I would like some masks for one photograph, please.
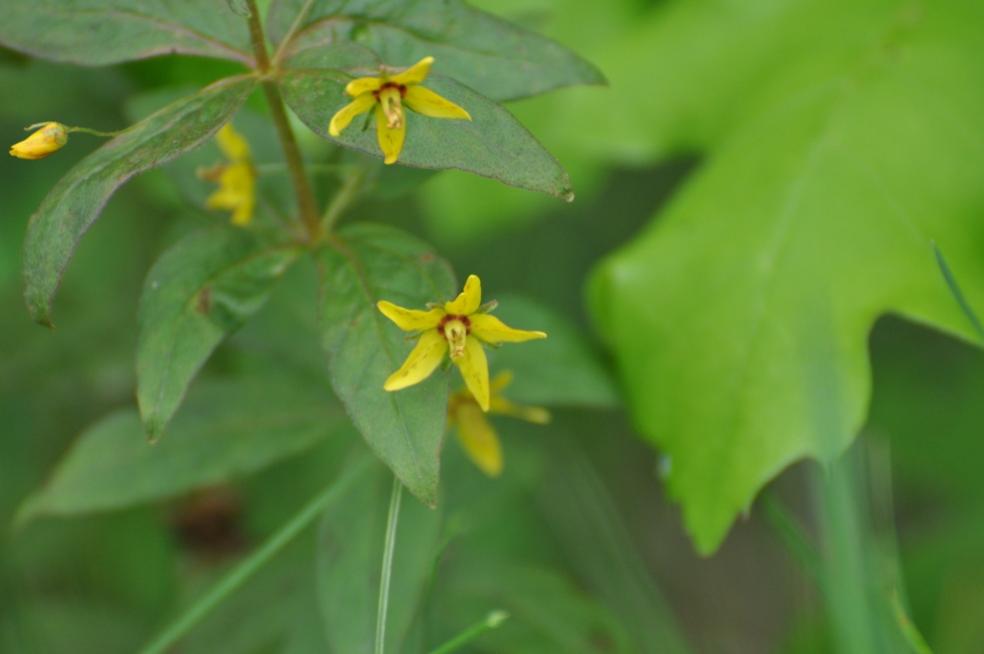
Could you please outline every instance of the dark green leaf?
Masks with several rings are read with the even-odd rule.
[[[334,431],[344,428],[348,422],[325,388],[293,383],[289,377],[203,384],[174,421],[168,438],[152,445],[146,441],[137,412],[127,408],[111,414],[84,432],[62,461],[47,484],[27,500],[21,511],[21,520],[39,515],[67,515],[114,509],[157,500],[248,473],[310,447]]]
[[[375,452],[419,499],[430,505],[436,504],[440,451],[446,424],[448,376],[439,370],[426,382],[397,392],[383,391],[384,380],[401,365],[414,343],[376,309],[376,302],[383,299],[408,307],[423,308],[426,303],[449,300],[456,291],[452,269],[424,243],[394,228],[362,224],[342,230],[338,240],[319,254],[323,274],[320,312],[324,347],[327,353],[333,388],[346,407],[355,424]]]
[[[236,60],[248,65],[252,58],[246,21],[232,11],[229,5],[214,2],[207,6],[196,0],[32,0],[28,2],[6,2],[0,27],[0,45],[41,58],[85,65],[104,65],[168,54],[187,54]]]
[[[458,0],[391,0],[383,2],[364,0],[344,2],[340,0],[275,0],[269,10],[270,33],[278,43],[291,33],[286,49],[288,56],[329,43],[357,42],[376,52],[387,65],[408,66],[426,56],[435,56],[438,72],[458,79],[487,96],[502,101],[534,95],[567,85],[604,83],[604,77],[596,68],[566,48],[544,37],[520,28]]]
[[[132,176],[166,162],[201,143],[229,119],[255,87],[255,78],[239,77],[220,81],[194,95],[171,104],[130,128],[82,160],[53,188],[31,220],[27,231],[24,256],[25,298],[33,318],[43,324],[51,324],[51,303],[62,274],[81,236],[97,218],[111,195]]]
[[[291,245],[270,246],[243,229],[224,228],[191,234],[164,253],[148,274],[141,299],[139,315],[140,333],[137,351],[138,402],[147,434],[152,437],[160,436],[169,420],[178,407],[190,382],[218,344],[264,305],[274,285],[301,253],[301,248]]]
[[[463,107],[473,116],[471,121],[430,118],[408,111],[406,141],[398,162],[409,166],[433,169],[455,168],[498,180],[506,184],[553,195],[568,200],[574,199],[569,177],[557,161],[506,109],[458,82],[432,75],[424,85]],[[321,136],[377,156],[382,157],[374,127],[362,131],[362,119],[357,119],[335,140],[327,135],[328,124],[333,114],[352,99],[343,92],[351,76],[361,74],[356,70],[344,71],[326,68],[284,71],[281,83],[286,101],[308,127]]]

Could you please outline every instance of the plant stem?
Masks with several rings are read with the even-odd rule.
[[[325,230],[330,233],[338,220],[355,198],[366,172],[364,168],[357,168],[344,178],[342,185],[329,204],[322,219],[322,225]]]
[[[396,536],[403,486],[398,477],[394,476],[387,521],[382,562],[377,613],[375,644],[374,650],[375,654],[384,654],[386,633],[386,626],[390,584]]]
[[[500,610],[496,610],[489,613],[483,620],[472,625],[451,639],[430,652],[430,654],[451,654],[482,634],[501,625],[510,616],[507,612]]]
[[[315,199],[305,172],[303,160],[292,129],[289,123],[283,101],[277,83],[267,74],[272,70],[261,25],[256,0],[246,0],[249,11],[249,29],[257,67],[261,75],[262,85],[283,150],[294,188],[301,219],[307,230],[308,238],[312,243],[317,241],[321,235]]]
[[[365,457],[350,465],[335,482],[313,498],[283,526],[260,546],[256,551],[234,568],[180,616],[166,627],[153,641],[140,650],[140,654],[161,654],[177,642],[227,597],[240,587],[317,518],[331,503],[339,498],[367,470],[370,459]]]

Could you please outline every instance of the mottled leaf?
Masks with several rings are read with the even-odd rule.
[[[234,114],[255,86],[254,78],[238,77],[220,81],[194,95],[175,102],[128,129],[85,158],[54,186],[30,221],[26,237],[24,257],[25,297],[33,319],[43,324],[51,324],[51,303],[62,274],[82,235],[97,218],[111,195],[132,176],[166,162],[203,142]]]
[[[408,307],[423,308],[426,303],[449,300],[456,292],[454,276],[449,266],[424,243],[398,230],[382,226],[362,224],[343,230],[335,241],[318,254],[322,268],[321,327],[333,388],[371,448],[418,498],[431,506],[436,503],[440,452],[445,429],[447,405],[448,375],[439,369],[427,381],[398,392],[383,391],[384,380],[400,366],[415,342],[377,311],[376,302],[383,299]]]
[[[468,5],[460,0],[389,0],[385,1],[297,0],[273,0],[268,21],[271,35],[278,42],[291,35],[284,52],[289,56],[328,44],[355,42],[375,51],[387,65],[408,66],[426,56],[435,56],[439,73],[461,80],[487,96],[501,101],[534,95],[567,85],[604,83],[604,78],[596,68],[563,46]]]
[[[429,118],[408,110],[406,141],[398,163],[415,167],[433,169],[455,168],[498,180],[506,184],[541,192],[569,200],[574,199],[569,177],[553,156],[503,107],[454,80],[433,75],[426,80],[426,86],[463,107],[471,114],[472,121]],[[355,75],[372,74],[372,70],[323,68],[285,71],[280,79],[285,99],[305,124],[318,134],[347,146],[381,157],[374,125],[362,130],[363,118],[357,118],[336,140],[328,136],[327,129],[331,116],[352,99],[344,93],[345,84]]]
[[[169,420],[178,407],[190,382],[218,344],[264,305],[274,285],[302,252],[296,245],[269,245],[243,229],[225,228],[190,234],[167,251],[150,270],[142,294],[139,313],[140,334],[137,350],[137,398],[147,434],[152,437],[160,436]]]
[[[197,0],[31,0],[5,2],[0,23],[0,45],[41,58],[70,63],[99,66],[155,56],[181,53],[234,60],[249,64],[252,60],[247,22],[233,11],[229,4],[215,1],[205,4]]]

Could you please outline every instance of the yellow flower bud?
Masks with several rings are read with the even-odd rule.
[[[46,122],[33,125],[26,129],[39,128],[25,139],[11,146],[9,152],[12,156],[23,159],[32,160],[41,159],[59,150],[68,142],[68,129],[65,125],[55,122]]]

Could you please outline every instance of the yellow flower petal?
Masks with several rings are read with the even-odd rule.
[[[446,302],[444,308],[447,313],[453,315],[462,315],[469,316],[475,312],[481,304],[481,282],[477,275],[471,274],[467,279],[462,292],[452,301]]]
[[[227,123],[220,129],[216,135],[216,140],[220,149],[229,160],[239,163],[249,161],[251,157],[249,144],[243,136],[235,130],[231,123]]]
[[[427,56],[412,66],[400,73],[388,77],[388,81],[397,84],[407,85],[418,84],[424,80],[429,74],[431,66],[434,61],[433,57]]]
[[[471,334],[492,345],[506,342],[515,343],[547,338],[547,333],[540,331],[531,331],[516,329],[508,326],[491,314],[478,314],[470,316],[471,326]]]
[[[457,436],[466,453],[473,463],[488,476],[495,477],[500,476],[503,466],[503,460],[501,446],[498,436],[478,406],[471,402],[465,402],[457,407],[454,418],[457,425]]]
[[[454,361],[458,368],[466,386],[482,410],[487,412],[490,407],[490,390],[487,358],[480,342],[472,337],[467,337],[463,355]]]
[[[334,114],[331,119],[328,131],[331,136],[336,137],[348,126],[355,117],[368,111],[375,102],[375,98],[370,94],[366,94],[357,97],[351,102],[343,107]]]
[[[376,119],[377,139],[380,147],[384,155],[384,163],[388,165],[396,162],[403,147],[406,131],[406,121],[402,120],[394,127],[389,126],[386,114],[381,106],[377,105],[376,110]]]
[[[355,97],[365,94],[370,94],[380,88],[385,81],[378,77],[362,77],[351,80],[346,86],[345,90],[348,95]]]
[[[384,384],[384,389],[388,391],[396,391],[416,384],[428,378],[442,361],[448,348],[447,340],[435,330],[430,330],[424,332],[400,368],[387,379]]]
[[[431,117],[438,118],[471,120],[470,114],[463,108],[431,90],[421,86],[409,86],[403,99],[405,104],[417,113]]]
[[[25,139],[9,147],[9,154],[17,158],[28,160],[36,160],[44,158],[64,147],[68,139],[68,129],[62,124],[55,122],[47,122],[39,125],[35,125],[28,129],[35,127],[40,127]]]
[[[547,409],[540,407],[520,405],[513,402],[503,397],[493,394],[490,403],[490,412],[513,417],[537,424],[545,424],[549,423],[551,419],[551,415]]]
[[[492,379],[490,384],[493,395],[499,393],[511,384],[513,379],[513,373],[507,370],[499,373]]]
[[[435,308],[425,311],[404,308],[387,301],[379,301],[376,306],[380,312],[404,331],[422,331],[435,328],[445,314],[441,309]]]

